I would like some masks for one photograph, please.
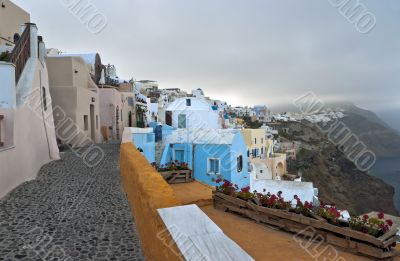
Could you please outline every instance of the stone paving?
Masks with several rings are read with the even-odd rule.
[[[98,166],[91,168],[86,166],[82,160],[70,151],[62,153],[62,160],[52,162],[44,166],[35,180],[23,184],[18,187],[0,201],[0,260],[144,260],[138,237],[126,196],[121,185],[119,170],[119,145],[115,144],[99,145],[105,151],[105,158]]]

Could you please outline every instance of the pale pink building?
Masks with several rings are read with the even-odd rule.
[[[93,80],[92,76],[84,59],[79,56],[61,56],[57,55],[46,58],[46,62],[49,68],[49,73],[50,91],[53,98],[53,106],[56,110],[57,114],[62,110],[62,115],[58,117],[54,115],[59,142],[70,145],[72,147],[81,147],[85,145],[102,142],[102,137],[100,129],[100,112],[99,89]]]
[[[102,129],[107,129],[107,140],[121,140],[124,125],[123,121],[125,117],[122,115],[123,105],[123,101],[122,94],[116,88],[108,87],[99,88],[100,112],[100,125]]]

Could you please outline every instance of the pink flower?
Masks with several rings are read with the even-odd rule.
[[[377,215],[379,219],[383,219],[384,217],[384,213],[383,212],[379,212]]]
[[[369,217],[366,213],[364,216],[363,214],[363,220],[365,221],[369,219]]]
[[[394,225],[393,224],[393,221],[391,219],[387,219],[389,220],[386,220],[386,223],[390,226]]]

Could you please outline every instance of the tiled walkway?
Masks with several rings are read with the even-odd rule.
[[[62,153],[62,160],[51,163],[43,167],[36,180],[22,184],[7,196],[0,200],[0,260],[143,260],[138,237],[129,206],[121,185],[118,162],[119,158],[119,145],[115,144],[99,146],[105,151],[105,158],[98,166],[91,168],[87,167],[80,158],[70,151]]]

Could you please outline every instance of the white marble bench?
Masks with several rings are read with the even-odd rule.
[[[250,256],[238,245],[232,240],[224,234],[222,230],[196,205],[186,205],[177,207],[158,209],[158,212],[179,249],[185,260],[192,261],[220,261],[218,260],[225,261],[240,261],[255,260]],[[158,238],[162,241],[162,236]]]

